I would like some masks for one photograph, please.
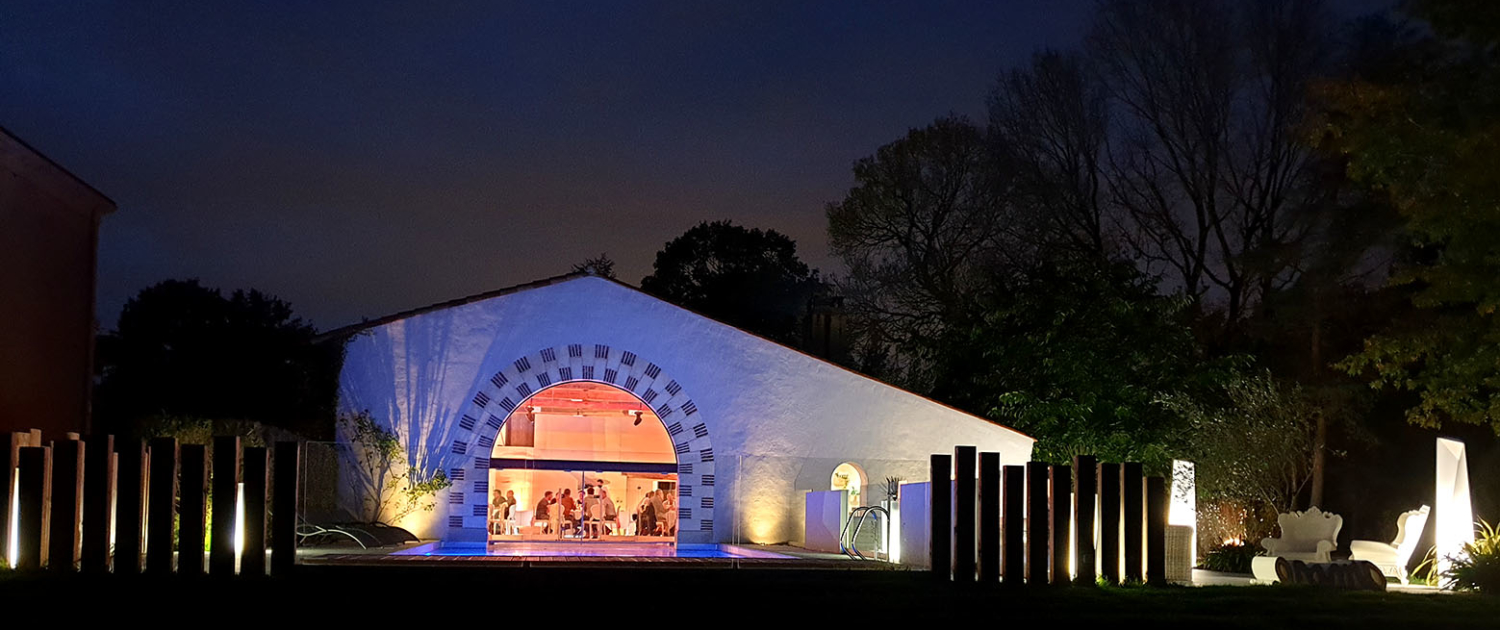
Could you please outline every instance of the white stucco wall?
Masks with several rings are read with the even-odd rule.
[[[927,479],[928,456],[964,444],[1000,453],[1004,465],[1028,462],[1033,441],[1026,436],[716,322],[603,278],[582,277],[427,313],[367,329],[350,340],[340,383],[340,412],[367,410],[402,436],[415,460],[439,469],[470,471],[452,492],[473,495],[475,457],[488,458],[488,449],[476,445],[456,454],[454,441],[472,442],[494,432],[483,424],[488,415],[505,416],[493,400],[536,373],[568,366],[597,365],[600,373],[609,365],[640,380],[635,392],[660,391],[671,381],[681,390],[654,401],[680,412],[663,420],[705,425],[708,436],[693,440],[694,448],[712,441],[712,460],[698,466],[684,484],[716,476],[713,499],[700,514],[711,515],[712,531],[683,530],[681,539],[688,542],[797,542],[802,536],[803,492],[828,489],[831,472],[840,462],[856,462],[867,472],[866,503],[879,502],[887,475],[918,482]],[[432,515],[449,525],[445,538],[482,538],[482,521],[454,499]],[[570,344],[582,344],[583,358],[562,356]],[[610,349],[609,359],[593,359],[595,345]],[[639,358],[630,368],[620,362],[625,350]],[[542,349],[552,349],[557,362],[542,364]],[[463,429],[464,416],[478,420],[478,427]],[[515,365],[522,357],[531,357],[527,371]],[[490,380],[497,373],[505,375],[503,387]],[[661,375],[648,378],[653,365]]]

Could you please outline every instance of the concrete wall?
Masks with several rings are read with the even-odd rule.
[[[64,432],[88,430],[92,376],[97,229],[102,216],[115,209],[112,201],[0,128],[0,304],[0,423],[0,432],[43,429],[45,439],[61,439]]]
[[[369,328],[350,339],[340,385],[341,411],[367,410],[402,436],[413,459],[426,466],[468,473],[488,460],[487,447],[508,412],[543,385],[568,378],[603,380],[606,373],[657,409],[681,451],[682,485],[694,487],[696,531],[683,519],[683,541],[785,543],[803,538],[803,491],[827,489],[833,468],[846,460],[861,465],[874,485],[891,475],[925,481],[928,456],[962,443],[1000,452],[1006,465],[1030,460],[1031,438],[700,316],[606,279],[582,277],[416,315]],[[452,501],[434,517],[448,520],[450,540],[483,536],[483,509],[476,500]],[[456,491],[475,496],[464,479]],[[878,486],[866,502],[878,502]]]

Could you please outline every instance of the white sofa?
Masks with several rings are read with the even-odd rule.
[[[1396,578],[1403,584],[1409,583],[1406,568],[1422,534],[1430,512],[1430,507],[1424,504],[1420,509],[1404,512],[1397,519],[1397,535],[1390,543],[1364,540],[1355,540],[1350,543],[1351,559],[1367,561],[1375,565],[1387,576]]]
[[[1274,569],[1276,557],[1312,563],[1331,563],[1330,553],[1337,548],[1336,540],[1342,525],[1342,517],[1336,514],[1323,512],[1316,506],[1305,511],[1279,514],[1277,519],[1281,530],[1280,537],[1261,539],[1260,546],[1267,551],[1267,556],[1252,559],[1252,571],[1257,579],[1272,583],[1277,580]]]

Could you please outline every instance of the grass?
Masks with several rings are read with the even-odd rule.
[[[852,615],[870,620],[908,618],[929,621],[947,619],[1057,627],[1133,628],[1137,627],[1250,628],[1304,627],[1425,628],[1495,627],[1500,617],[1500,598],[1475,595],[1429,595],[1341,592],[1302,587],[1108,588],[1020,589],[939,584],[920,573],[902,572],[632,568],[608,569],[430,567],[321,567],[306,567],[298,576],[267,580],[21,576],[0,572],[0,610],[67,611],[69,622],[110,621],[118,613],[131,620],[157,611],[175,618],[209,623],[218,614],[231,621],[306,622],[326,619],[343,625],[370,624],[385,628],[461,624],[466,627],[513,626],[516,620],[556,619],[565,624],[584,617],[608,620],[602,625],[676,626],[684,613],[702,612],[718,622],[715,627],[744,627],[746,621],[766,623],[748,627],[794,628],[815,617]]]

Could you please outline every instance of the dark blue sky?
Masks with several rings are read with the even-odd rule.
[[[988,2],[477,2],[471,3],[277,2],[84,2],[8,0],[0,5],[0,123],[113,198],[121,208],[102,225],[98,317],[109,329],[127,297],[159,279],[193,277],[226,289],[252,286],[281,296],[322,329],[562,272],[589,255],[607,252],[618,261],[622,279],[638,283],[662,244],[701,220],[724,218],[788,233],[811,265],[837,271],[824,237],[823,206],[851,186],[850,163],[948,111],[982,117],[984,94],[1000,70],[1023,62],[1038,47],[1068,47],[1079,41],[1093,0],[1011,0]]]

